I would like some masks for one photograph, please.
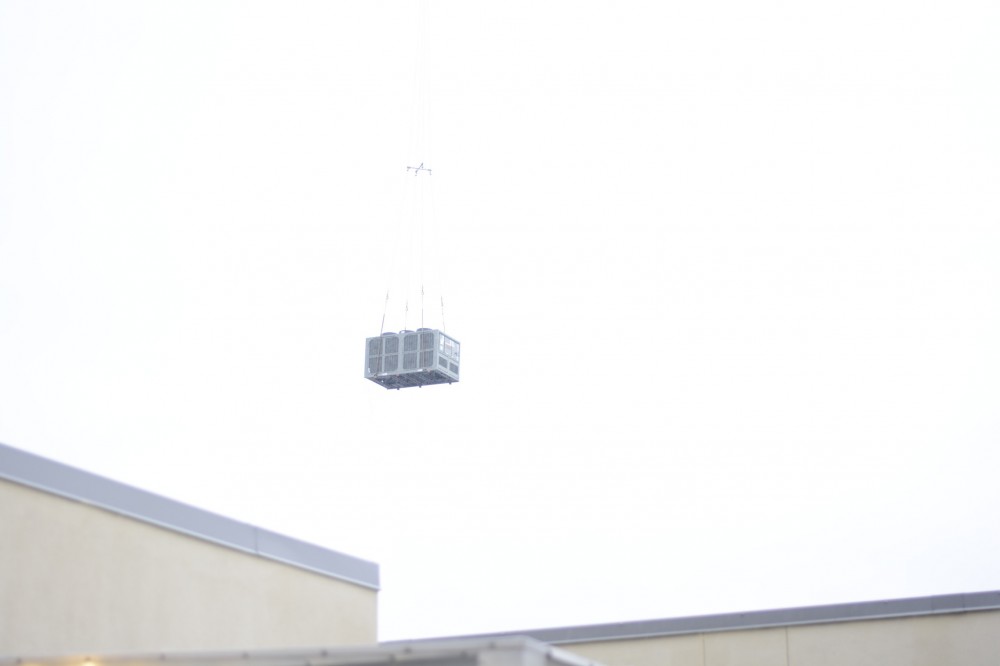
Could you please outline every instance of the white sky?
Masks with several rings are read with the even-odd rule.
[[[430,2],[425,70],[436,226],[424,268],[443,269],[448,331],[464,344],[461,384],[389,392],[363,379],[364,337],[377,334],[408,184],[418,10],[408,2],[0,2],[0,441],[181,500],[382,564],[380,637],[389,639],[614,621],[1000,588],[1000,68],[1000,5],[993,0],[790,2]]]

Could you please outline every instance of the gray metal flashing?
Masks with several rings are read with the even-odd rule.
[[[158,495],[0,443],[0,478],[87,504],[180,533],[258,556],[373,589],[379,589],[379,566],[375,563],[321,547],[244,523]]]
[[[1000,610],[1000,591],[987,591],[922,597],[731,613],[616,623],[527,630],[470,636],[466,638],[484,639],[508,636],[526,636],[552,645],[662,637],[678,635],[829,623],[871,620],[970,612]]]

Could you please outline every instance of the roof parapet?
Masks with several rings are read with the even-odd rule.
[[[238,521],[0,443],[0,478],[87,504],[193,537],[373,589],[379,589],[379,566],[375,563],[331,550]]]

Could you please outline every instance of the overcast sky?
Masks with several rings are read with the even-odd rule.
[[[381,563],[380,638],[394,639],[1000,589],[1000,4],[996,0],[760,2],[428,2],[425,48],[414,2],[15,2],[0,0],[0,441],[216,512]],[[364,337],[379,334],[386,290],[402,264],[441,277],[448,332],[463,343],[461,383],[391,392],[363,379]],[[433,179],[433,207],[424,208],[424,250],[398,242],[413,230],[408,188]],[[414,117],[427,119],[424,153],[414,153]],[[404,167],[425,158],[434,175],[416,181]],[[394,305],[386,328],[403,326]]]

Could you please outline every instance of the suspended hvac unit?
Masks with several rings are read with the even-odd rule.
[[[422,328],[415,331],[402,331],[398,333],[386,333],[366,340],[366,354],[365,377],[389,389],[459,382],[460,344],[440,331]]]

